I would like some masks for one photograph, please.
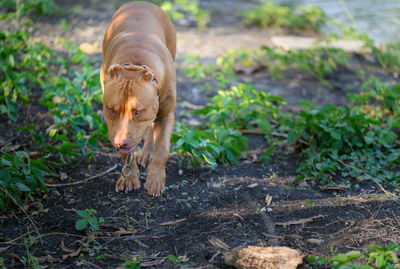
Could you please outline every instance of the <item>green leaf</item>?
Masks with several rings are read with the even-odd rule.
[[[14,189],[25,192],[27,192],[31,191],[31,189],[23,183],[21,182],[13,182],[11,185]]]
[[[79,231],[80,230],[84,230],[86,228],[88,224],[88,220],[86,219],[80,219],[76,221],[75,225],[75,229]]]
[[[332,137],[333,138],[337,140],[341,140],[342,138],[341,132],[340,134],[338,131],[333,131],[330,133]]]
[[[76,213],[83,218],[88,219],[90,217],[89,213],[85,210],[77,210]]]
[[[88,221],[89,221],[89,223],[93,229],[93,230],[97,231],[99,229],[98,222],[97,218],[95,217],[90,217]]]

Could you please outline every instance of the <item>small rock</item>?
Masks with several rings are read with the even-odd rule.
[[[247,186],[249,188],[254,188],[258,186],[258,183],[254,183]]]
[[[299,184],[298,186],[302,188],[307,188],[308,186],[307,182],[304,181],[300,183]]]
[[[324,243],[324,240],[320,239],[316,239],[312,238],[307,240],[308,243],[318,245],[318,246]]]

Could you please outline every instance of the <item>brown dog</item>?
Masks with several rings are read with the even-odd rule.
[[[144,187],[149,195],[158,196],[164,191],[166,176],[165,168],[169,153],[170,139],[174,125],[174,112],[176,100],[176,75],[174,61],[176,49],[176,34],[172,23],[167,15],[156,5],[146,2],[132,2],[124,5],[115,13],[106,31],[102,46],[103,60],[100,77],[103,93],[103,107],[110,140],[120,151],[124,166],[130,166],[123,173],[116,183],[116,191],[129,191],[140,188],[139,173],[135,158],[132,153],[140,142],[145,140],[137,161],[140,165],[147,167],[148,173]]]

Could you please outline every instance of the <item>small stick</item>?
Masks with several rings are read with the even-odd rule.
[[[102,176],[116,169],[118,165],[114,165],[114,166],[103,172],[97,175],[87,178],[86,179],[74,182],[62,184],[49,184],[45,183],[45,186],[48,187],[52,188],[59,187],[63,187],[76,185],[80,184],[85,183],[91,180]]]

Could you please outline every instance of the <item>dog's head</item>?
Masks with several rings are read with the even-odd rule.
[[[143,139],[146,129],[150,128],[157,115],[159,105],[158,100],[159,85],[153,72],[148,67],[132,66],[124,66],[117,64],[113,64],[108,70],[104,85],[103,109],[106,123],[108,128],[109,138],[113,145],[117,147],[121,152],[126,154],[132,152],[135,148]]]

